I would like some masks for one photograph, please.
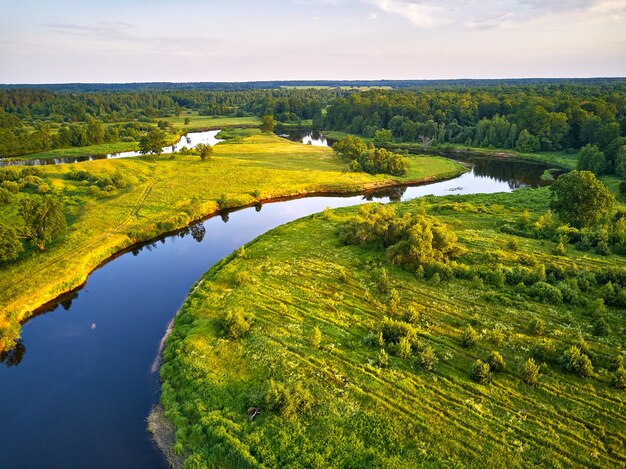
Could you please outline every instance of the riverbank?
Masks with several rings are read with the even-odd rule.
[[[624,256],[602,256],[567,246],[563,254],[555,255],[553,242],[507,234],[500,227],[520,223],[526,210],[534,220],[549,208],[548,189],[524,190],[507,194],[428,198],[394,205],[400,213],[424,211],[452,229],[465,249],[452,276],[444,270],[419,276],[390,263],[383,250],[341,244],[336,233],[360,209],[353,207],[312,215],[269,231],[209,269],[180,310],[164,352],[162,405],[177,431],[177,453],[210,467],[264,465],[281,468],[294,464],[329,466],[401,466],[478,464],[603,466],[624,464],[624,393],[611,385],[611,363],[621,351],[623,321],[620,310],[610,307],[605,310],[608,331],[604,336],[593,335],[589,308],[571,298],[593,302],[603,293],[601,282],[580,289],[567,279],[597,276],[611,268],[626,268]],[[594,373],[586,379],[561,370],[560,355],[577,343],[593,358]],[[491,384],[478,384],[469,376],[476,359],[485,361],[496,351],[504,358],[504,371],[491,374]],[[224,332],[224,318],[229,312],[251,326],[243,339],[228,338]],[[569,292],[559,301],[543,301],[533,294],[533,281]],[[532,355],[540,365],[540,378],[536,385],[525,384],[521,368]],[[411,334],[408,350],[400,349],[392,334]],[[526,276],[526,284],[507,279],[519,268]],[[475,342],[461,346],[468,326],[472,327]],[[250,419],[250,407],[259,411]]]
[[[81,169],[99,174],[112,174],[117,171],[132,176],[131,187],[119,191],[108,197],[94,196],[78,182],[66,179],[72,165],[40,167],[54,188],[64,194],[68,202],[70,228],[65,238],[41,252],[33,252],[14,263],[0,267],[0,349],[10,347],[19,332],[19,326],[43,305],[83,284],[92,271],[122,251],[227,209],[252,205],[283,198],[325,194],[349,194],[384,187],[422,183],[454,177],[467,171],[461,164],[442,158],[413,157],[408,175],[402,178],[346,172],[344,166],[328,148],[313,147],[288,141],[272,135],[255,135],[244,139],[240,144],[217,145],[211,161],[202,162],[196,157],[147,157],[117,160],[101,160],[81,163]]]

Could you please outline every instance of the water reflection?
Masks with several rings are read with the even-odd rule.
[[[406,192],[407,188],[406,186],[398,186],[400,187],[383,188],[370,193],[364,195],[365,200],[369,201],[373,201],[375,199],[383,199],[388,198],[392,202],[396,202],[401,201]]]
[[[277,134],[282,137],[287,138],[290,140],[299,142],[310,145],[324,147],[332,147],[335,141],[326,137],[324,134],[317,130],[288,130],[283,128],[277,130]]]
[[[87,155],[71,157],[56,158],[34,159],[7,161],[0,160],[0,167],[9,166],[35,166],[65,164],[104,159],[114,159],[143,156],[140,152],[134,151],[113,153],[102,155]],[[215,138],[221,130],[213,130],[201,132],[191,132],[181,137],[179,141],[173,145],[162,148],[162,154],[170,154],[180,150],[184,147],[189,149],[194,148],[199,144],[208,144],[212,146],[224,140]]]
[[[5,364],[7,368],[20,364],[25,354],[26,350],[23,340],[18,340],[13,348],[7,352],[0,352],[0,363]]]

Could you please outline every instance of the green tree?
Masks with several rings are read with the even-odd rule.
[[[272,133],[274,130],[276,123],[275,118],[271,115],[264,115],[262,119],[261,127],[260,127],[262,132],[267,133]]]
[[[493,372],[498,372],[502,371],[506,367],[506,363],[504,359],[500,353],[494,350],[489,356],[487,362],[489,364],[490,368]]]
[[[559,216],[562,220],[578,228],[596,224],[611,211],[613,207],[614,197],[605,185],[590,171],[578,171],[574,170],[559,177],[550,187],[552,194],[550,206]]]
[[[540,143],[538,139],[530,133],[527,129],[523,129],[520,133],[516,143],[515,150],[526,153],[532,153],[538,151],[540,147]]]
[[[38,247],[41,251],[51,241],[64,234],[67,229],[67,225],[63,209],[63,204],[59,198],[52,196],[31,196],[25,198],[20,201],[20,213],[24,222],[21,235],[30,241],[32,245]]]
[[[591,361],[587,355],[577,346],[572,346],[563,353],[561,360],[563,368],[567,371],[582,376],[587,377],[593,375],[593,366]]]
[[[10,227],[0,225],[0,263],[16,259],[23,250],[23,247],[18,237],[16,230]]]
[[[385,129],[380,129],[375,132],[373,141],[375,145],[384,145],[393,141],[393,134],[391,130]]]
[[[463,332],[462,339],[462,343],[463,347],[469,348],[474,346],[478,342],[479,336],[475,329],[471,326],[467,326]]]
[[[490,364],[486,363],[479,359],[477,359],[473,364],[470,373],[471,378],[475,381],[480,384],[484,384],[488,383],[491,379],[491,373]]]
[[[322,338],[322,334],[320,329],[317,325],[313,330],[311,338],[311,344],[315,349],[319,349],[321,345]]]
[[[166,143],[165,132],[157,128],[153,128],[141,137],[139,144],[140,148],[140,153],[145,154],[152,153],[158,155],[162,154],[162,149]]]
[[[93,144],[98,144],[103,142],[105,135],[105,131],[103,123],[99,120],[91,117],[88,123],[86,131],[88,141]]]
[[[349,161],[356,160],[361,154],[369,149],[368,145],[361,139],[352,135],[349,135],[336,142],[333,146],[333,151],[337,154]]]
[[[432,347],[428,346],[421,351],[418,358],[418,364],[422,367],[427,371],[432,371],[439,361],[437,355]]]
[[[209,159],[213,152],[213,147],[207,144],[197,144],[196,148],[202,161]]]
[[[606,165],[606,161],[604,153],[596,146],[588,144],[581,149],[578,155],[577,169],[590,171],[598,175],[604,172]]]

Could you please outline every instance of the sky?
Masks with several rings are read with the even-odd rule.
[[[187,82],[206,81],[415,79],[626,76],[626,0],[437,0],[222,0],[0,0],[0,83],[135,82],[158,81]]]

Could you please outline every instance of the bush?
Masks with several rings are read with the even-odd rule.
[[[531,348],[531,353],[532,357],[541,362],[551,361],[555,359],[556,351],[556,346],[553,340],[546,338],[536,341]]]
[[[608,322],[605,317],[599,317],[594,320],[593,327],[593,331],[594,335],[603,337],[608,335],[609,331],[609,326]]]
[[[506,366],[506,362],[500,353],[495,351],[489,355],[487,362],[490,368],[494,372],[499,372],[503,371]]]
[[[545,282],[538,282],[530,287],[529,292],[531,296],[538,301],[545,303],[553,304],[557,305],[563,303],[563,297],[561,291],[557,288]]]
[[[612,380],[612,385],[618,389],[626,389],[626,369],[622,368],[620,368],[616,370]]]
[[[429,371],[433,371],[439,360],[433,348],[429,346],[421,351],[418,358],[418,363],[424,370]]]
[[[397,348],[397,353],[399,357],[404,358],[409,358],[412,354],[412,349],[411,342],[406,338],[408,337],[403,337],[398,341]]]
[[[299,381],[289,387],[282,383],[275,382],[274,380],[270,380],[267,390],[264,397],[264,402],[266,410],[277,413],[287,418],[295,417],[298,415],[308,413],[312,408],[314,404],[314,399],[310,391],[303,386]]]
[[[239,339],[245,336],[251,328],[252,315],[245,315],[238,309],[226,311],[221,319],[221,329],[225,335],[232,339]]]
[[[377,359],[377,363],[379,367],[383,368],[387,368],[389,365],[389,356],[385,350],[384,348],[381,348],[378,355]]]
[[[572,346],[563,353],[561,360],[562,365],[565,371],[576,374],[580,376],[587,377],[593,375],[593,366],[589,357],[584,353],[581,350],[578,346]]]
[[[522,378],[526,384],[530,384],[533,385],[537,383],[541,375],[540,372],[540,367],[532,358],[528,358],[524,363],[521,373],[522,373]]]
[[[411,343],[415,341],[417,337],[417,329],[411,324],[402,321],[396,320],[386,317],[383,321],[382,330],[381,330],[383,339],[387,343],[398,344],[401,338],[406,338]]]
[[[477,343],[479,339],[479,335],[472,326],[468,326],[464,329],[463,333],[461,343],[462,341],[462,346],[467,348],[472,347]]]
[[[471,378],[479,384],[483,384],[488,383],[491,379],[491,372],[489,364],[477,359],[472,366],[470,373]]]

